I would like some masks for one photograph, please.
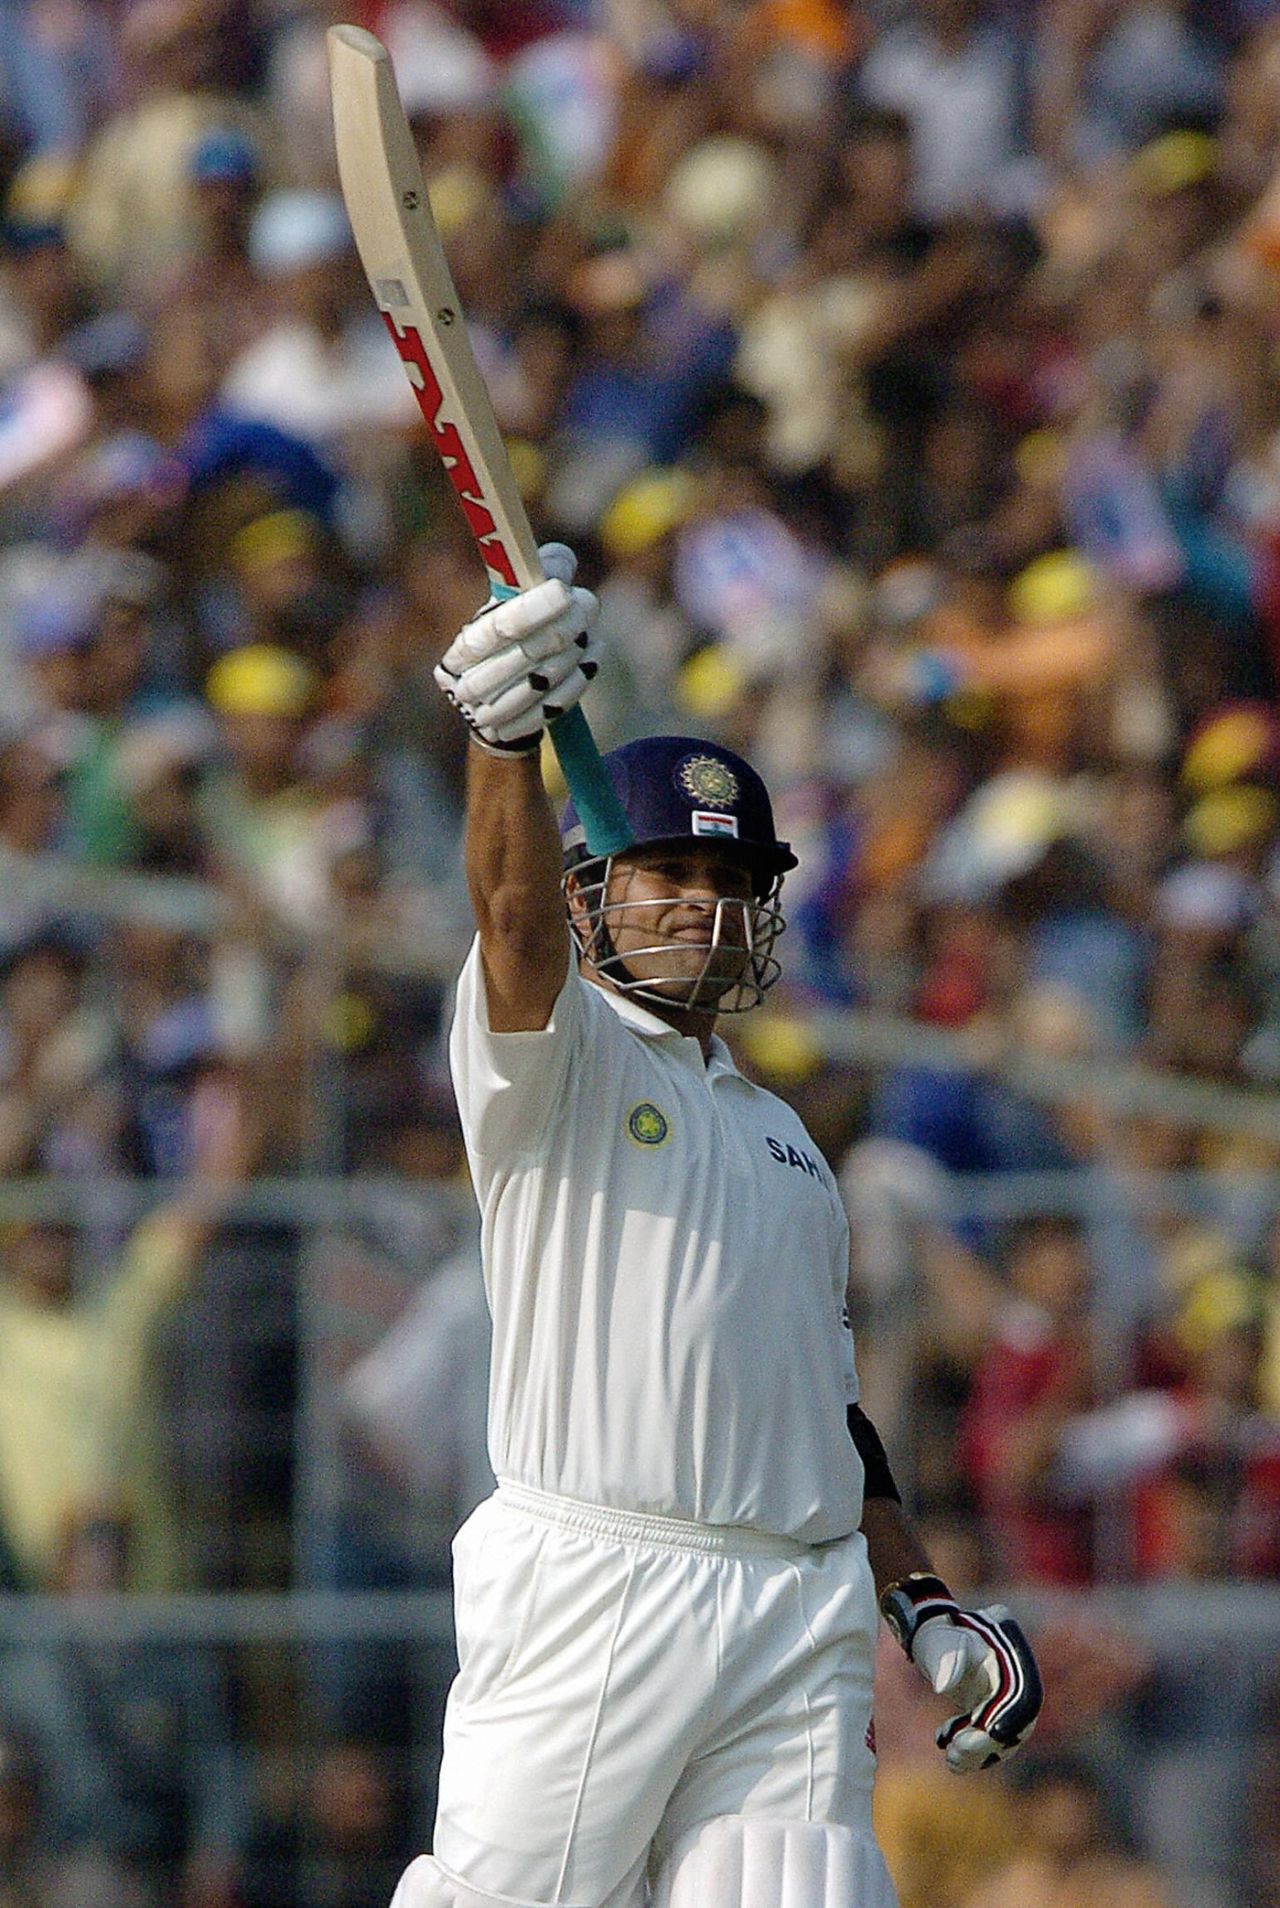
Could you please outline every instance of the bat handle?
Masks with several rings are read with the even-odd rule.
[[[606,856],[618,853],[632,844],[631,831],[616,792],[603,765],[602,759],[582,709],[576,706],[550,724],[549,733],[561,769],[585,833],[587,848],[592,855]]]
[[[603,857],[618,853],[632,845],[632,835],[625,812],[609,777],[583,711],[576,706],[550,724],[548,732],[584,832],[589,853]],[[489,571],[489,582],[494,598],[507,598],[518,593]]]

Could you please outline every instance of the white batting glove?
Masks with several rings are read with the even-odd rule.
[[[1044,1698],[1036,1660],[1022,1631],[1003,1606],[996,1605],[974,1612],[961,1610],[939,1578],[919,1574],[891,1587],[881,1599],[880,1609],[902,1647],[937,1694],[952,1698],[959,1710],[938,1730],[936,1739],[952,1771],[960,1773],[988,1767],[1014,1754],[1033,1732]]]
[[[434,670],[435,681],[485,749],[501,754],[530,752],[538,746],[544,727],[576,704],[599,668],[599,647],[592,637],[599,615],[599,600],[588,590],[571,587],[577,558],[564,544],[552,543],[540,547],[539,554],[548,579],[505,601],[487,604],[461,631]]]

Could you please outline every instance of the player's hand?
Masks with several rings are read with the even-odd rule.
[[[547,580],[505,601],[487,604],[461,631],[434,670],[436,683],[462,716],[482,746],[499,753],[526,753],[537,747],[544,727],[576,704],[599,668],[599,647],[592,637],[599,615],[599,600],[588,590],[571,587],[577,559],[565,545],[552,543],[539,548]]]
[[[961,1773],[990,1766],[1014,1754],[1033,1732],[1043,1701],[1043,1688],[1033,1653],[1021,1629],[1003,1606],[996,1605],[974,1612],[960,1609],[938,1578],[920,1578],[895,1587],[882,1599],[881,1610],[907,1653],[937,1694],[951,1698],[958,1710],[939,1730],[936,1738],[951,1770]]]

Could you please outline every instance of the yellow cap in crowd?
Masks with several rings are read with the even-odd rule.
[[[280,647],[255,643],[227,653],[211,668],[206,681],[207,700],[218,713],[229,717],[262,715],[296,717],[307,713],[315,701],[320,682],[319,674],[303,659]]]

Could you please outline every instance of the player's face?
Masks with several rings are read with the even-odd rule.
[[[716,848],[702,846],[672,850],[638,850],[615,858],[610,876],[605,915],[612,943],[630,975],[683,1005],[711,1006],[742,979],[750,957],[751,874],[745,866]]]

